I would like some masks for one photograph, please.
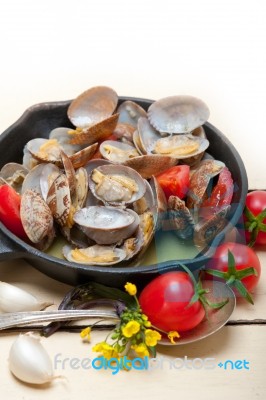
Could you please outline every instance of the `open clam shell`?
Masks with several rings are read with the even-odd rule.
[[[122,163],[126,162],[126,161],[139,156],[137,149],[133,146],[129,144],[121,142],[108,140],[103,142],[102,142],[99,149],[102,156],[112,162],[117,163]]]
[[[158,139],[150,149],[151,152],[157,154],[169,156],[175,158],[179,160],[193,157],[203,153],[207,149],[209,145],[209,141],[206,139],[188,134],[186,135],[173,135],[165,137]]]
[[[111,164],[109,165],[104,165],[94,169],[89,176],[89,186],[94,196],[105,203],[111,205],[123,205],[132,203],[142,197],[146,190],[145,180],[133,169],[123,165],[117,165]]]
[[[116,92],[112,89],[108,87],[104,86],[98,86],[89,89],[81,94],[77,98],[72,101],[68,109],[68,117],[73,124],[77,127],[83,128],[91,126],[107,118],[112,115],[117,106],[118,101],[118,97]]]
[[[11,162],[3,166],[0,172],[0,177],[11,186],[18,192],[20,193],[21,191],[23,182],[28,173],[29,172],[27,168],[20,164]]]
[[[98,244],[115,244],[127,238],[135,232],[139,224],[139,216],[132,210],[123,210],[116,207],[94,206],[81,209],[74,214],[74,222],[79,225],[83,231],[87,236]]]
[[[107,266],[117,264],[126,258],[126,252],[122,249],[111,246],[105,246],[96,245],[85,248],[74,249],[70,246],[63,246],[63,255],[68,261],[82,264]]]
[[[136,128],[137,127],[138,119],[141,117],[147,117],[147,113],[146,112],[141,106],[134,102],[129,100],[126,100],[128,101],[125,101],[118,107],[117,111],[119,114],[119,123],[128,124]]]
[[[180,134],[189,133],[205,123],[209,117],[210,112],[206,104],[201,100],[192,96],[184,95],[177,96],[172,96],[166,97],[154,102],[148,109],[148,118],[153,127],[160,132],[171,134]]]

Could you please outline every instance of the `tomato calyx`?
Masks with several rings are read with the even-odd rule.
[[[192,273],[185,265],[181,265],[182,268],[187,272],[191,279],[193,283],[194,287],[194,294],[186,308],[188,308],[192,306],[195,302],[200,301],[205,311],[207,319],[208,317],[208,311],[207,307],[209,307],[213,309],[219,309],[221,308],[228,303],[229,299],[228,298],[221,302],[217,303],[211,302],[207,299],[206,294],[208,294],[209,290],[203,288],[202,283],[200,279],[197,281]]]
[[[241,296],[245,298],[250,304],[254,305],[253,299],[251,295],[241,280],[249,276],[253,275],[258,276],[256,269],[252,267],[248,267],[241,270],[237,270],[234,256],[230,250],[228,250],[228,271],[224,272],[213,269],[206,269],[206,273],[219,278],[225,280],[226,284],[230,286],[235,287]]]
[[[266,209],[265,209],[260,213],[256,216],[251,212],[247,206],[246,207],[245,205],[244,214],[247,219],[245,223],[245,228],[251,235],[250,240],[248,244],[249,247],[253,247],[256,241],[259,232],[266,232],[266,224],[262,222],[266,217]]]

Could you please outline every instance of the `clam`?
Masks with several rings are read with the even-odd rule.
[[[139,216],[132,210],[123,210],[116,207],[104,206],[92,206],[80,210],[74,214],[74,220],[76,224],[80,226],[84,233],[98,244],[113,244],[118,243],[127,238],[135,232],[139,224]]]
[[[53,219],[52,214],[49,208],[39,193],[29,189],[24,192],[21,199],[21,207],[20,211],[21,219],[24,229],[28,237],[33,243],[38,244],[44,240],[48,237],[48,244],[52,244],[50,238],[54,236]]]
[[[139,105],[132,101],[128,100],[123,102],[122,102],[120,106],[118,107],[117,111],[119,114],[119,123],[128,124],[135,128],[137,127],[138,119],[141,117],[146,117],[147,115],[146,111]]]
[[[108,140],[103,142],[102,142],[99,149],[102,156],[106,159],[115,163],[125,163],[126,161],[138,156],[139,156],[137,149],[133,146],[126,143],[115,141]]]
[[[104,165],[94,169],[89,176],[89,186],[94,196],[105,203],[112,205],[123,205],[132,203],[140,198],[144,195],[146,188],[145,182],[141,176],[134,170],[128,167],[121,165],[113,165]]]
[[[29,141],[26,146],[27,149],[31,154],[34,158],[42,162],[49,162],[54,163],[60,161],[61,157],[61,151],[62,149],[59,143],[56,139],[55,139],[36,138]]]
[[[70,131],[72,137],[69,142],[70,144],[81,145],[85,144],[90,145],[98,141],[104,140],[111,136],[117,124],[118,119],[119,115],[115,114],[105,119],[92,126],[82,130],[78,130]]]
[[[211,178],[217,175],[221,172],[225,165],[223,162],[216,160],[205,160],[201,161],[199,165],[193,174],[190,181],[190,188],[187,197],[187,204],[188,208],[199,207],[204,199],[204,195],[206,191]]]
[[[157,140],[151,148],[151,152],[158,154],[165,155],[181,160],[179,159],[185,160],[184,159],[196,156],[203,153],[207,149],[209,145],[209,140],[205,139],[188,134],[189,135],[174,135],[161,138]]]
[[[42,191],[40,182],[43,170],[46,164],[38,164],[32,169],[30,171],[27,175],[23,182],[21,192],[23,193],[29,189],[39,193],[42,194]],[[46,165],[50,165],[52,164],[48,164]]]
[[[67,112],[69,118],[73,125],[77,127],[84,128],[91,126],[107,118],[112,115],[117,106],[118,98],[117,93],[112,89],[108,87],[104,86],[98,86],[89,89],[84,92],[71,102]]]
[[[193,218],[185,204],[185,202],[176,196],[170,196],[168,200],[168,206],[169,226],[163,226],[168,230],[169,228],[173,230],[177,237],[181,239],[190,239],[193,237],[195,225]]]
[[[192,131],[205,123],[209,117],[209,109],[203,101],[195,97],[184,95],[178,96],[171,96],[163,98],[151,104],[148,110],[148,118],[152,126],[158,131],[162,133],[175,134],[184,134],[192,132]]]
[[[76,188],[77,202],[77,206],[78,208],[82,208],[84,205],[85,204],[88,193],[88,176],[87,172],[85,168],[81,167],[76,172]]]
[[[135,140],[139,141],[139,148],[144,150],[144,154],[151,153],[153,150],[154,146],[157,141],[161,137],[158,131],[156,131],[147,118],[140,117],[138,121],[138,134],[134,134],[136,135]]]
[[[124,162],[123,164],[133,169],[139,173],[144,179],[150,179],[153,175],[157,175],[162,172],[177,164],[179,162],[175,158],[167,156],[155,155],[140,155],[142,156],[135,157]]]
[[[59,144],[65,153],[69,156],[70,156],[79,151],[82,149],[82,145],[73,145],[68,142],[72,139],[72,135],[68,132],[72,132],[71,128],[63,127],[59,127],[52,130],[49,135],[49,139],[56,139]]]
[[[145,179],[146,190],[143,197],[133,203],[133,208],[136,213],[140,215],[147,211],[152,210],[152,211],[155,210],[155,202],[154,193],[152,189],[150,184]]]
[[[3,166],[0,172],[0,177],[7,183],[11,186],[18,192],[20,193],[21,191],[22,186],[23,182],[29,171],[23,165],[16,163],[8,163]]]
[[[70,192],[67,178],[64,174],[60,174],[54,181],[51,186],[48,192],[47,199],[47,203],[49,207],[56,222],[61,226],[66,226],[72,227],[73,223],[71,216],[71,211],[74,212],[71,208],[71,203]]]
[[[155,201],[155,208],[151,211],[155,211],[154,213],[155,229],[158,230],[161,228],[163,219],[164,219],[167,212],[167,202],[165,194],[159,183],[156,178],[156,177],[153,176],[150,182],[151,188],[153,192]]]
[[[135,127],[131,125],[124,123],[119,123],[118,121],[117,125],[114,130],[113,133],[117,139],[121,141],[126,143],[131,144],[133,143],[133,136],[135,129]]]
[[[106,246],[94,245],[86,248],[74,249],[70,246],[63,246],[63,255],[68,261],[83,264],[108,266],[113,265],[118,263],[126,258],[126,252],[122,249],[111,246]]]

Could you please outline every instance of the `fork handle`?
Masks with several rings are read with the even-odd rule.
[[[112,311],[98,310],[56,310],[52,311],[42,311],[22,312],[8,313],[0,315],[0,330],[6,329],[23,325],[27,325],[38,322],[37,323],[54,321],[71,320],[75,320],[87,318],[99,318],[114,319],[118,321],[119,319],[116,313]]]

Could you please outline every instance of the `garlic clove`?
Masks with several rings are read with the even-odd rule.
[[[40,339],[34,336],[30,332],[25,334],[20,334],[11,347],[9,355],[9,367],[11,372],[20,380],[26,383],[35,384],[43,384],[51,382],[55,378],[54,376],[52,362],[48,354],[40,342]]]
[[[47,307],[54,303],[48,302],[40,302],[36,297],[22,289],[8,283],[0,281],[0,312],[8,312],[31,311],[35,311],[42,310]]]

